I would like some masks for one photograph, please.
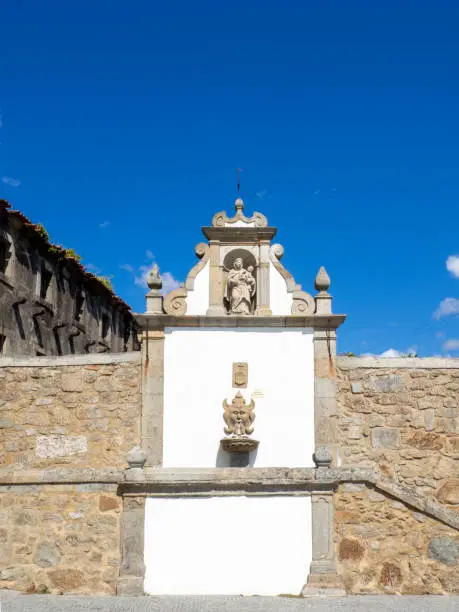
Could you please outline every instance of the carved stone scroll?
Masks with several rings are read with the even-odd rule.
[[[284,254],[284,247],[280,244],[277,243],[272,245],[269,251],[269,256],[270,260],[273,264],[276,269],[284,279],[287,287],[287,291],[290,293],[301,290],[301,286],[296,283],[294,278],[290,272],[289,273],[280,262],[280,260]]]
[[[163,308],[166,314],[179,316],[186,314],[187,306],[186,300],[187,294],[187,289],[184,287],[180,287],[168,293],[164,298]]]
[[[238,198],[235,202],[236,213],[232,218],[228,217],[225,211],[218,212],[213,216],[212,223],[212,227],[224,227],[235,223],[241,221],[249,225],[253,225],[256,227],[267,227],[268,223],[267,218],[262,214],[258,212],[255,212],[252,217],[246,217],[243,212],[244,206],[242,199]]]
[[[291,311],[291,315],[304,316],[314,314],[315,308],[315,300],[311,295],[306,292],[302,291],[294,291],[293,294],[293,299]]]
[[[195,248],[196,256],[201,260],[189,271],[185,284],[185,288],[191,292],[194,288],[194,283],[196,278],[198,274],[202,271],[209,260],[210,256],[210,249],[207,243],[199,243]]]

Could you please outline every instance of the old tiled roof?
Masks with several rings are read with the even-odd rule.
[[[6,215],[14,217],[22,222],[34,235],[34,236],[47,250],[52,249],[51,258],[54,252],[56,257],[67,262],[72,267],[77,269],[86,281],[90,281],[96,283],[98,287],[110,295],[112,302],[127,310],[131,310],[131,307],[118,296],[97,276],[86,270],[85,266],[76,259],[67,253],[67,249],[63,248],[62,246],[51,243],[44,234],[42,226],[33,223],[19,210],[12,209],[8,201],[0,198],[0,217]]]

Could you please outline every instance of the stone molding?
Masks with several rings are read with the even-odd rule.
[[[244,203],[242,199],[238,197],[235,202],[236,214],[232,217],[228,217],[227,213],[224,211],[219,212],[214,215],[212,221],[212,227],[227,227],[232,225],[239,221],[243,222],[243,223],[257,227],[267,227],[268,223],[266,216],[256,211],[251,217],[246,217],[243,212],[244,208]]]
[[[436,357],[414,358],[396,358],[367,356],[355,357],[338,356],[337,361],[339,369],[346,370],[365,368],[374,368],[397,369],[401,368],[410,369],[459,369],[459,358],[444,358]]]
[[[132,352],[114,353],[83,354],[49,357],[44,356],[36,357],[0,357],[0,367],[55,367],[68,366],[91,365],[106,365],[130,362],[140,362],[141,356],[139,351],[130,351]]]
[[[29,485],[90,484],[115,484],[119,486],[121,494],[140,496],[167,494],[176,497],[201,494],[208,496],[229,495],[233,494],[240,495],[309,495],[315,491],[331,491],[343,483],[361,483],[377,490],[459,531],[459,513],[424,495],[417,493],[414,489],[402,486],[392,481],[381,478],[379,472],[370,468],[349,467],[327,468],[158,468],[137,468],[122,470],[115,468],[56,468],[23,471],[0,469],[0,484],[1,488]]]
[[[117,468],[50,468],[46,469],[16,470],[0,469],[0,485],[51,484],[59,484],[112,483],[119,484],[125,480],[124,470]]]
[[[291,315],[298,316],[313,315],[316,307],[314,298],[308,293],[304,291],[293,291],[293,298],[291,310]]]
[[[185,315],[187,308],[186,298],[188,293],[186,287],[180,287],[166,294],[164,298],[163,304],[163,308],[165,313],[171,315]]]
[[[190,496],[253,495],[310,495],[315,492],[334,491],[341,483],[360,483],[380,491],[429,516],[459,531],[459,514],[428,497],[417,493],[414,489],[401,486],[394,482],[381,478],[379,472],[370,468],[346,467],[338,468],[226,468],[153,468],[125,470],[124,481],[120,482],[122,495],[183,497]]]
[[[223,243],[232,243],[240,245],[252,243],[265,240],[269,241],[274,237],[277,232],[277,228],[273,227],[264,227],[248,226],[242,227],[234,226],[230,227],[202,227],[202,232],[210,241],[215,240]]]
[[[344,322],[346,315],[337,314],[329,315],[309,315],[303,316],[299,315],[279,316],[239,316],[217,315],[213,316],[185,315],[174,316],[170,315],[135,314],[135,321],[143,329],[155,330],[167,328],[183,327],[226,328],[236,328],[240,327],[247,328],[255,327],[278,328],[297,328],[336,329]]]
[[[196,256],[200,259],[190,271],[186,279],[185,284],[185,288],[189,291],[194,291],[194,283],[196,278],[199,273],[203,270],[210,258],[210,248],[208,244],[204,243],[199,243],[195,248]]]
[[[271,245],[269,252],[269,258],[275,268],[284,279],[287,287],[287,292],[292,293],[296,291],[301,291],[302,288],[301,285],[297,284],[292,274],[286,270],[280,261],[284,254],[284,247],[280,244],[276,243],[276,244]]]
[[[157,466],[162,464],[163,448],[163,406],[164,384],[164,349],[165,337],[163,331],[149,330],[143,339],[141,347],[142,355],[142,362],[141,411],[141,447],[146,453],[146,461],[148,466]]]

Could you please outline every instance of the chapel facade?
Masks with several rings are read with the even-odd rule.
[[[458,402],[459,359],[347,357],[336,354],[336,333],[346,316],[333,313],[329,275],[318,265],[314,295],[304,290],[282,264],[283,247],[273,241],[277,231],[260,212],[247,216],[241,199],[236,199],[234,215],[218,212],[202,231],[206,240],[196,246],[197,261],[181,287],[163,295],[160,271],[155,265],[149,273],[145,312],[134,315],[141,351],[0,359],[0,539],[3,547],[0,562],[0,587],[31,592],[137,595],[158,594],[318,595],[395,593],[402,594],[446,594],[459,592],[459,425]]]

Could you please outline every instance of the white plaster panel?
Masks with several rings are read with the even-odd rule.
[[[256,226],[254,221],[250,222],[246,222],[241,219],[237,221],[232,223],[225,223],[225,227],[252,227]]]
[[[276,269],[272,262],[269,262],[270,284],[270,308],[273,315],[286,316],[291,314],[292,302],[292,293],[288,293],[285,280],[282,276]]]
[[[194,281],[194,287],[193,291],[188,291],[187,302],[187,315],[205,315],[209,307],[209,294],[210,272],[210,265],[208,261],[203,269],[198,273]]]
[[[311,560],[311,501],[309,497],[215,497],[211,498],[147,498],[145,512],[145,560],[146,570],[144,587],[147,594],[209,594],[260,595],[299,594],[306,580]]]
[[[232,388],[232,362],[247,362],[249,371],[248,388],[240,390],[248,402],[252,396],[255,401],[254,437],[260,441],[259,449],[251,453],[250,464],[256,467],[307,467],[313,465],[312,456],[314,449],[314,404],[313,333],[311,329],[292,329],[252,328],[243,329],[199,328],[166,329],[165,343],[164,416],[164,467],[224,467],[229,465],[230,455],[220,449],[220,440],[224,435],[223,400],[231,401],[238,390]]]

